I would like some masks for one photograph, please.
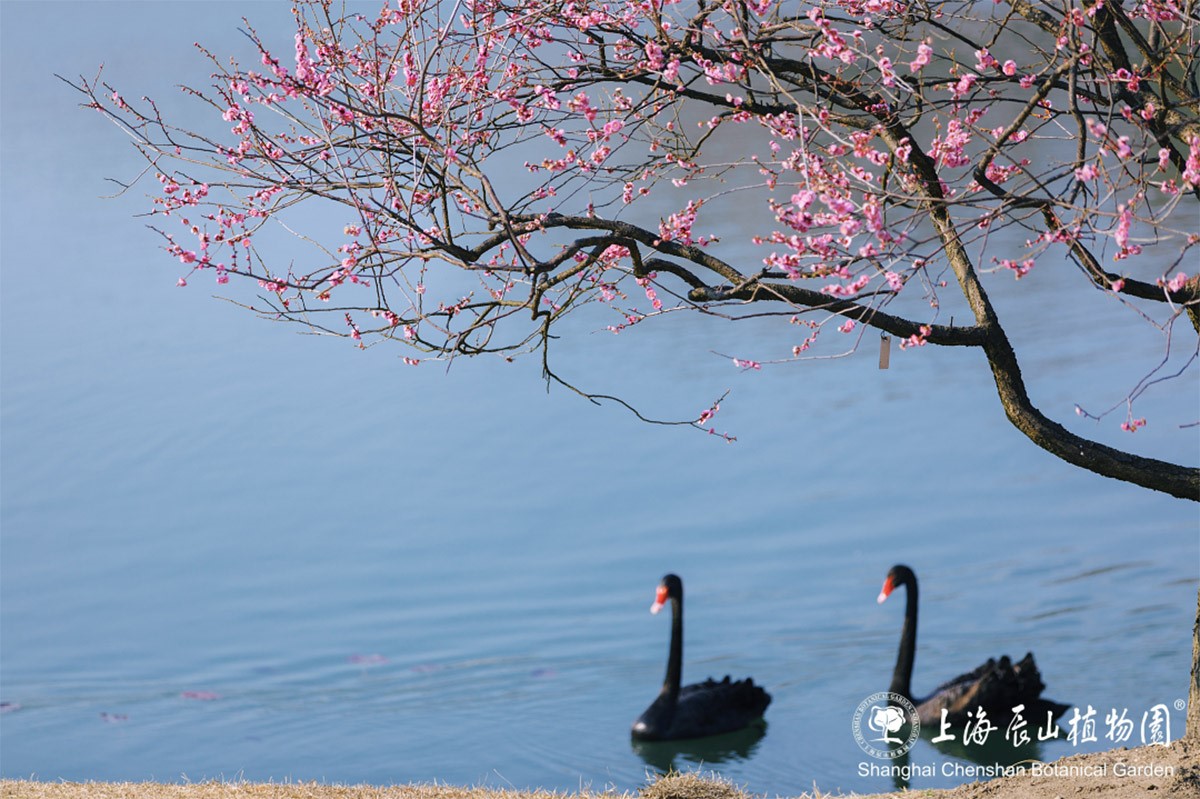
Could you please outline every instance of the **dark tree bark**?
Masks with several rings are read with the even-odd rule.
[[[1193,639],[1192,664],[1186,722],[1186,736],[1194,741],[1200,742],[1200,591],[1198,591],[1197,606],[1197,615],[1193,630]]]

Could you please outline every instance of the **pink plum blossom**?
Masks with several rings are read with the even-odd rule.
[[[921,42],[918,46],[917,55],[909,65],[911,72],[915,73],[921,71],[922,68],[930,63],[933,52],[932,48],[925,42]]]

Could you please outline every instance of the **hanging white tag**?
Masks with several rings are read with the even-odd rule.
[[[890,345],[891,337],[886,334],[882,334],[880,340],[879,369],[884,370],[889,369],[890,357]]]

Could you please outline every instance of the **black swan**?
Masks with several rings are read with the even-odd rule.
[[[911,689],[911,676],[914,662],[916,639],[918,592],[917,580],[913,571],[905,565],[894,565],[887,575],[877,601],[882,604],[898,586],[907,587],[906,609],[897,659],[890,690],[912,701],[922,725],[931,725],[938,730],[942,717],[942,710],[947,711],[946,720],[951,724],[967,721],[967,713],[975,713],[981,706],[990,718],[1011,718],[1015,707],[1025,705],[1021,713],[1032,725],[1041,725],[1048,711],[1053,719],[1063,714],[1070,706],[1039,698],[1045,688],[1031,652],[1015,664],[1006,656],[988,661],[972,671],[939,685],[927,698],[915,698]]]
[[[658,741],[699,738],[740,730],[762,717],[771,700],[770,695],[750,679],[732,681],[728,675],[720,682],[709,679],[704,682],[681,687],[682,647],[682,612],[683,592],[682,581],[675,574],[668,574],[661,580],[650,612],[657,613],[669,600],[671,604],[672,623],[668,665],[661,693],[632,725],[632,735],[635,740]]]

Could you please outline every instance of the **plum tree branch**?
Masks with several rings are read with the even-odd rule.
[[[867,14],[858,0],[822,0],[797,8],[748,0],[692,0],[671,4],[482,0],[461,6],[451,20],[433,0],[386,5],[374,19],[319,0],[295,4],[295,50],[281,60],[246,23],[258,60],[248,69],[202,50],[215,70],[210,88],[183,92],[221,120],[212,131],[178,128],[151,99],[132,104],[97,77],[71,84],[133,140],[155,185],[150,214],[183,284],[204,274],[257,286],[254,312],[365,346],[377,339],[407,345],[422,359],[540,352],[546,379],[590,399],[617,402],[647,421],[660,423],[617,397],[583,391],[552,368],[549,351],[566,315],[590,307],[618,334],[653,317],[689,310],[716,318],[791,317],[807,338],[786,344],[796,358],[833,319],[851,320],[912,342],[978,348],[987,360],[1000,402],[1012,424],[1041,448],[1081,469],[1200,501],[1200,470],[1136,455],[1076,435],[1035,407],[1010,338],[984,284],[996,274],[1022,276],[1043,263],[1075,262],[1086,279],[1073,284],[1102,295],[1112,309],[1163,338],[1163,354],[1129,390],[1124,430],[1137,430],[1134,399],[1194,379],[1199,348],[1179,354],[1176,320],[1186,313],[1200,339],[1200,273],[1190,272],[1200,237],[1194,223],[1200,184],[1199,24],[1172,4],[1149,0],[1132,7],[1087,1],[1079,8],[1025,0],[982,5],[960,0],[934,7],[881,1]],[[940,324],[941,291],[954,285],[969,310],[968,324]],[[302,257],[280,247],[280,233],[309,249]],[[737,224],[710,224],[733,211]]]

